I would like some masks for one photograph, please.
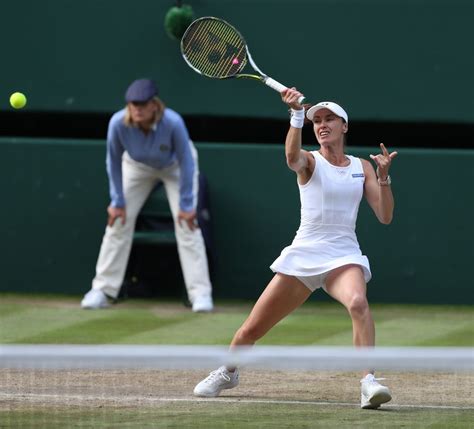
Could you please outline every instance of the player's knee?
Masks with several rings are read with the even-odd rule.
[[[348,306],[348,310],[352,317],[356,317],[358,318],[363,317],[369,312],[369,307],[367,299],[364,294],[355,294],[351,299]]]

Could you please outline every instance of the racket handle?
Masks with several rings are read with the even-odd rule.
[[[277,81],[267,76],[263,79],[264,83],[271,88],[280,93],[287,89],[289,89],[288,88]],[[303,104],[305,100],[305,96],[301,96],[300,98],[299,96],[298,103]]]

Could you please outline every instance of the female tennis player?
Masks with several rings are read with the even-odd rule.
[[[291,109],[292,115],[285,145],[287,166],[296,173],[301,202],[301,223],[292,244],[284,249],[271,266],[274,276],[256,303],[247,319],[233,337],[230,348],[252,345],[263,336],[282,319],[305,302],[312,292],[320,288],[346,307],[352,320],[354,345],[358,347],[370,347],[375,345],[375,329],[366,295],[366,285],[371,277],[369,261],[361,252],[355,232],[356,221],[359,205],[363,195],[381,223],[388,224],[392,221],[394,201],[390,185],[389,169],[397,152],[390,152],[380,143],[381,153],[370,156],[376,166],[376,171],[369,161],[345,154],[345,140],[348,129],[348,115],[342,107],[333,102],[322,102],[307,109],[306,116],[312,122],[319,149],[310,152],[302,149],[302,131],[305,115],[303,107],[297,100],[303,95],[294,88],[282,91],[282,99]],[[194,387],[194,394],[198,396],[215,397],[223,390],[235,387],[238,383],[238,369],[222,366]],[[361,408],[377,408],[392,398],[389,389],[378,382],[372,371],[366,371],[361,381]]]

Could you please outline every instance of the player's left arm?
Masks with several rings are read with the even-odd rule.
[[[369,161],[362,159],[362,163],[365,177],[364,192],[367,201],[373,210],[377,218],[381,223],[386,224],[391,223],[393,216],[394,204],[394,200],[390,184],[389,171],[392,160],[396,157],[397,152],[389,153],[382,142],[380,146],[382,153],[375,155],[369,155],[377,167],[376,171]]]

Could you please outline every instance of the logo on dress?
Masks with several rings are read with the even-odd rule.
[[[355,173],[351,175],[353,176],[352,177],[356,178],[359,177],[365,177],[364,173]]]

